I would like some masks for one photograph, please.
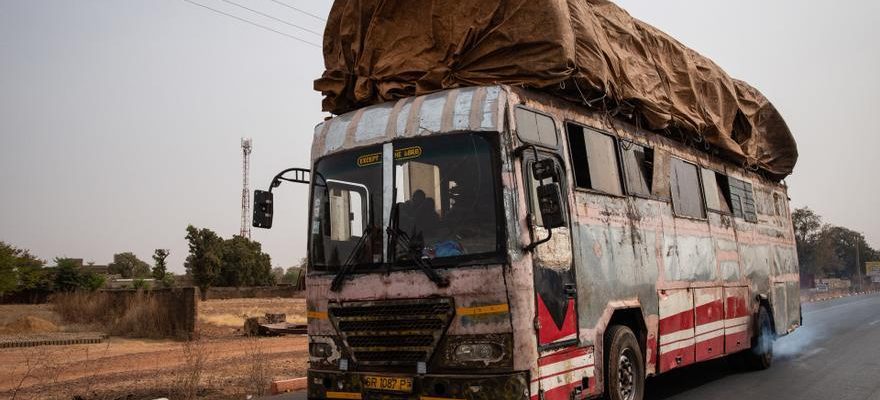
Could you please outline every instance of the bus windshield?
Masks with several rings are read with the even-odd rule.
[[[408,237],[408,246],[396,245],[395,267],[411,267],[413,258],[418,257],[435,265],[448,265],[498,254],[500,249],[499,206],[500,184],[497,169],[494,165],[492,146],[485,137],[475,134],[459,134],[394,141],[394,203],[397,227]],[[311,243],[311,259],[314,270],[336,272],[350,257],[358,272],[381,267],[386,261],[382,254],[386,231],[383,221],[383,179],[382,146],[331,155],[318,161],[315,167],[316,177],[312,200]]]

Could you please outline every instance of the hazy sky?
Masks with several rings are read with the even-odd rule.
[[[255,140],[251,176],[254,188],[265,188],[274,173],[289,166],[307,166],[313,126],[323,119],[319,94],[312,90],[312,81],[324,70],[320,49],[178,0],[0,0],[0,206],[0,239],[48,259],[58,256],[76,257],[104,264],[117,252],[132,251],[148,262],[154,248],[171,248],[170,268],[180,273],[187,250],[184,238],[186,224],[212,228],[226,238],[239,232],[241,186],[239,137],[248,135]],[[880,1],[864,0],[841,2],[815,1],[628,0],[617,2],[635,16],[657,26],[717,62],[733,76],[750,82],[771,99],[786,119],[799,143],[801,158],[794,175],[787,180],[794,206],[810,206],[831,222],[864,232],[875,247],[880,243],[880,186],[876,177],[880,134],[873,119],[880,108]],[[286,185],[276,190],[276,222],[272,231],[254,230],[253,239],[261,241],[277,266],[290,266],[305,254],[307,188]],[[266,0],[234,0],[239,3],[311,30],[322,31],[321,21]],[[318,44],[320,37],[217,0],[194,0]],[[326,15],[330,1],[281,0],[316,15]]]

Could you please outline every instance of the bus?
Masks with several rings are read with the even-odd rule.
[[[285,180],[310,184],[306,293],[309,343],[308,399],[583,399],[604,396],[616,400],[642,400],[648,377],[720,357],[741,357],[751,368],[764,369],[772,363],[773,341],[801,325],[798,266],[786,184],[766,178],[758,171],[726,161],[705,146],[667,133],[646,131],[610,115],[539,91],[501,85],[456,88],[367,107],[323,121],[315,129],[309,169],[294,169],[295,177],[278,174],[271,187]],[[254,227],[271,227],[272,191],[255,193]]]

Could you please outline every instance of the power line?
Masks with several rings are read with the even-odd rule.
[[[303,10],[301,9],[285,3],[278,0],[269,0],[277,4],[288,8],[309,16],[314,18],[323,22],[327,22],[325,21],[327,20],[319,16]]]
[[[237,20],[275,33],[320,49],[323,47],[317,44],[283,32],[274,29],[231,14],[225,12],[191,0],[181,0],[186,2],[206,9],[214,12]]]
[[[262,16],[293,27],[299,29],[317,36],[318,37],[323,37],[322,33],[306,28],[301,26],[270,15],[229,0],[222,0],[222,1]]]

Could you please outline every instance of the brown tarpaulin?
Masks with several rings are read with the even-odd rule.
[[[652,130],[683,132],[690,141],[704,141],[729,159],[764,170],[769,176],[780,180],[791,173],[798,156],[795,140],[777,110],[760,92],[745,83],[731,78],[717,65],[653,27],[634,18],[610,1],[594,0],[336,0],[331,10],[324,37],[325,74],[315,82],[315,89],[324,93],[323,110],[338,114],[369,105],[449,88],[477,85],[506,84],[545,89],[576,100],[634,115],[639,123]]]

